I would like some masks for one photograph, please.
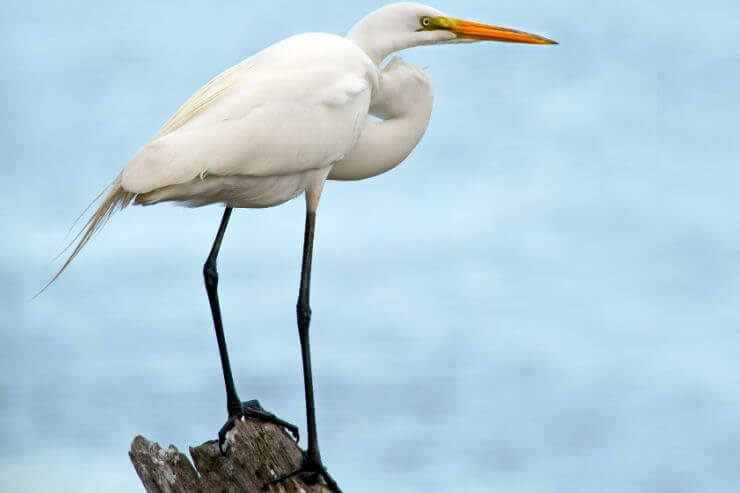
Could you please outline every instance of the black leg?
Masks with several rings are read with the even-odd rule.
[[[317,438],[317,430],[310,354],[309,331],[311,312],[309,300],[310,294],[311,267],[316,214],[314,210],[308,209],[306,217],[301,276],[297,306],[297,321],[301,348],[307,416],[308,436],[308,448],[304,456],[303,464],[298,469],[269,482],[266,486],[280,482],[295,475],[305,473],[304,477],[309,482],[314,482],[318,479],[318,475],[322,475],[326,481],[327,485],[332,491],[342,493],[337,484],[327,471],[321,460]]]
[[[226,345],[217,291],[218,281],[218,275],[216,262],[226,228],[232,212],[232,207],[226,207],[215,239],[212,248],[203,268],[205,284],[213,319],[226,389],[227,409],[230,415],[235,414],[239,411],[241,404],[235,388]]]
[[[314,396],[312,378],[309,337],[309,329],[311,317],[310,300],[310,286],[312,255],[316,213],[309,210],[306,215],[306,219],[299,294],[296,308],[297,312],[297,320],[301,349],[303,367],[308,431],[308,445],[307,454],[310,460],[317,464],[321,464],[321,460],[317,438]]]
[[[291,431],[297,442],[298,438],[298,430],[295,426],[280,419],[263,409],[257,400],[252,400],[245,402],[241,402],[235,388],[226,345],[217,291],[218,277],[216,262],[226,228],[232,212],[232,207],[226,207],[222,220],[211,250],[203,268],[206,289],[208,296],[214,324],[226,389],[228,419],[219,432],[219,446],[222,452],[227,432],[234,426],[236,420],[244,416],[274,423]]]

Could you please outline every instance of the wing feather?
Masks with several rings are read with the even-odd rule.
[[[194,117],[220,97],[232,87],[236,85],[245,78],[252,65],[248,64],[249,60],[247,60],[230,68],[221,73],[212,79],[187,100],[165,123],[157,133],[154,138],[158,138],[166,135],[176,130],[186,124]]]
[[[377,80],[377,69],[362,51],[344,38],[327,35],[300,35],[278,43],[216,77],[186,102],[165,125],[153,140],[141,149],[123,171],[121,181],[124,190],[135,193],[146,193],[158,188],[184,183],[211,174],[221,176],[276,176],[325,167],[342,158],[358,140]]]

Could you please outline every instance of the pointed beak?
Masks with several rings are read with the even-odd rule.
[[[483,24],[464,20],[454,19],[449,19],[453,21],[449,29],[460,38],[478,40],[487,40],[504,42],[534,44],[540,44],[545,45],[558,44],[557,42],[538,35],[503,27]]]

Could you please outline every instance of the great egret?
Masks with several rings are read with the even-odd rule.
[[[213,246],[202,270],[215,328],[226,387],[228,420],[219,432],[219,446],[223,446],[227,432],[240,417],[247,416],[280,424],[297,436],[297,428],[264,411],[257,401],[240,401],[231,374],[218,301],[216,259],[233,208],[260,208],[278,205],[305,193],[307,211],[297,314],[303,366],[308,430],[308,446],[301,469],[284,474],[278,481],[301,471],[323,476],[333,490],[339,489],[322,464],[317,438],[309,345],[310,306],[309,299],[312,251],[317,206],[326,179],[359,180],[387,171],[402,162],[422,138],[431,115],[433,95],[430,79],[423,71],[396,58],[380,70],[379,65],[391,52],[415,46],[488,40],[535,44],[552,44],[556,42],[529,33],[456,19],[425,5],[404,2],[392,4],[376,10],[355,24],[346,37],[319,33],[301,34],[282,40],[221,73],[196,92],[134,156],[112,183],[106,196],[80,233],[79,242],[53,280],[58,277],[112,213],[131,204],[148,205],[171,200],[194,207],[219,202],[226,206]]]

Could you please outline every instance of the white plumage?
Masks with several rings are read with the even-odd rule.
[[[218,76],[186,102],[154,139],[140,150],[122,172],[120,183],[124,191],[137,194],[137,203],[150,204],[165,200],[179,200],[194,206],[221,201],[233,207],[265,207],[277,205],[295,197],[311,186],[321,186],[332,165],[350,151],[359,137],[369,109],[372,94],[378,90],[378,70],[369,58],[353,43],[344,38],[326,34],[303,34],[283,40]]]
[[[335,180],[360,180],[385,172],[401,163],[417,145],[425,133],[431,115],[433,102],[433,91],[431,79],[423,70],[396,57],[389,62],[380,74],[380,90],[376,93],[369,112],[377,118],[373,118],[369,115],[364,117],[362,134],[350,152],[332,166],[328,178]]]
[[[73,251],[50,283],[57,279],[94,234],[114,212],[132,203],[146,205],[173,200],[193,207],[219,202],[231,207],[256,208],[275,206],[306,192],[309,209],[316,210],[325,179],[358,180],[387,171],[402,162],[419,142],[429,122],[433,97],[430,79],[419,69],[400,61],[390,62],[381,73],[378,66],[391,52],[414,46],[492,40],[538,44],[554,44],[550,40],[528,33],[451,18],[436,9],[417,3],[403,2],[381,7],[356,23],[345,37],[319,33],[302,34],[279,41],[220,74],[198,91],[169,119],[149,143],[142,147],[114,180],[105,199],[86,224]],[[371,113],[383,119],[380,123],[371,118]]]
[[[309,296],[316,212],[325,179],[358,180],[382,173],[401,163],[419,142],[428,126],[434,96],[430,79],[422,70],[395,58],[381,71],[378,66],[392,52],[413,46],[483,40],[552,44],[549,40],[528,33],[451,18],[430,7],[414,3],[397,3],[379,9],[358,22],[345,37],[316,33],[293,36],[271,46],[218,75],[193,95],[165,124],[152,140],[138,151],[113,182],[106,197],[86,225],[74,250],[51,282],[57,278],[112,213],[133,203],[145,205],[171,200],[195,207],[217,202],[227,205],[216,238],[203,270],[224,376],[229,417],[219,433],[219,446],[224,444],[227,432],[240,417],[247,416],[272,422],[297,433],[297,428],[264,411],[255,400],[243,402],[238,398],[230,368],[218,301],[216,259],[233,208],[258,208],[278,205],[305,192],[306,200],[306,220],[297,316],[303,363],[308,429],[308,447],[301,470],[320,473],[335,492],[340,490],[323,467],[318,449],[308,334],[311,314]]]

